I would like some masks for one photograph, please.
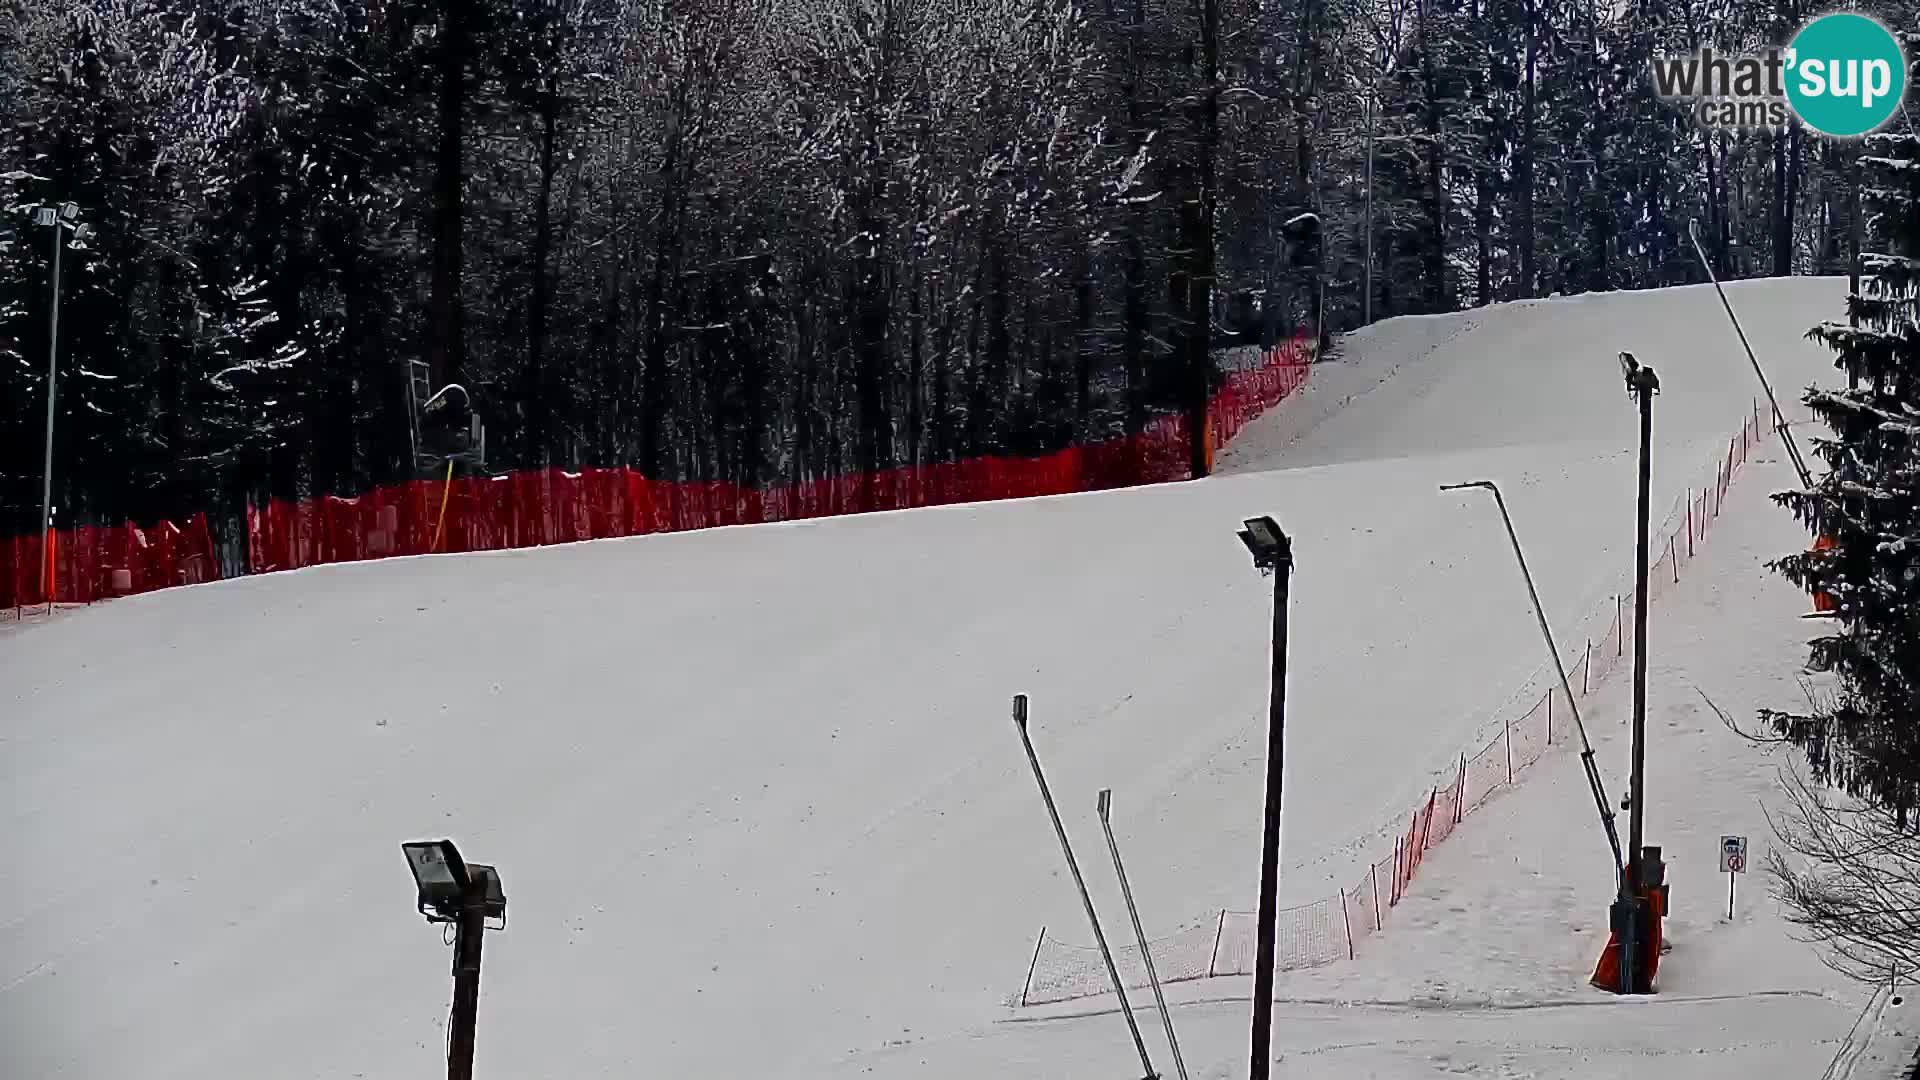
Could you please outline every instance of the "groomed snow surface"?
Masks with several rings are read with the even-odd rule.
[[[1111,997],[1010,1012],[1038,928],[1085,940],[1084,920],[1007,714],[1011,694],[1030,694],[1034,736],[1112,936],[1128,929],[1092,811],[1097,788],[1114,789],[1115,821],[1150,935],[1254,900],[1264,755],[1269,591],[1233,535],[1242,517],[1272,512],[1296,537],[1282,902],[1312,902],[1357,873],[1417,793],[1540,684],[1541,644],[1489,499],[1436,491],[1441,482],[1491,477],[1505,489],[1557,631],[1571,643],[1630,576],[1634,417],[1614,356],[1623,347],[1657,368],[1655,510],[1681,498],[1749,412],[1757,384],[1709,288],[1522,303],[1371,327],[1223,455],[1224,476],[1186,485],[502,552],[333,566],[131,597],[0,634],[0,1077],[423,1077],[443,1067],[449,952],[415,913],[399,841],[447,835],[504,875],[512,923],[487,941],[476,1072],[493,1077],[732,1076],[1119,1077],[1139,1070]],[[1280,978],[1277,1076],[1820,1076],[1869,1000],[1788,936],[1756,873],[1731,924],[1714,862],[1720,832],[1747,833],[1760,860],[1777,762],[1721,730],[1694,686],[1738,716],[1797,701],[1806,600],[1760,565],[1806,538],[1764,495],[1791,482],[1771,441],[1741,479],[1705,551],[1655,612],[1649,841],[1664,843],[1674,892],[1673,949],[1655,1000],[1622,1002],[1584,986],[1603,929],[1610,871],[1576,758],[1558,749],[1430,855],[1411,896],[1357,960]],[[1804,329],[1843,312],[1838,281],[1743,282],[1729,291],[1782,394],[1834,374]],[[1242,1074],[1250,980],[1220,978],[1173,991],[1187,1064],[1199,1078]],[[1889,1076],[1913,1046],[1902,1010],[1886,1007],[1847,1053],[1857,1076]],[[1590,706],[1610,789],[1624,787],[1626,682],[1618,676]],[[1156,1020],[1141,1014],[1160,1071],[1173,1073]]]

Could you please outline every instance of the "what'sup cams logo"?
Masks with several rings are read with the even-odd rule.
[[[1837,138],[1854,138],[1878,130],[1900,109],[1906,88],[1907,62],[1897,38],[1877,19],[1853,13],[1835,13],[1808,21],[1788,44],[1751,55],[1724,55],[1706,47],[1695,53],[1654,57],[1652,64],[1655,91],[1662,99],[1686,105],[1702,128],[1738,130],[1786,127],[1790,114],[1818,133]]]

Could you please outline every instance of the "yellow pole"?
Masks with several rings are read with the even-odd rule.
[[[441,540],[445,514],[450,494],[453,471],[453,460],[448,460],[447,473],[443,486],[443,497],[436,525],[436,529],[429,553],[437,552]]]

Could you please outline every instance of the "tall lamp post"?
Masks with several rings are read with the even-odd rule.
[[[1654,369],[1640,364],[1630,353],[1620,352],[1619,359],[1628,394],[1637,401],[1639,413],[1639,448],[1637,485],[1635,632],[1630,789],[1627,801],[1629,812],[1628,864],[1616,923],[1622,924],[1621,985],[1624,994],[1651,990],[1642,968],[1642,951],[1652,925],[1648,893],[1654,885],[1655,867],[1649,865],[1644,843],[1646,720],[1647,629],[1649,594],[1650,461],[1653,399],[1661,387]]]
[[[1484,489],[1493,494],[1526,586],[1534,613],[1547,650],[1556,670],[1563,693],[1582,743],[1582,763],[1603,824],[1611,850],[1617,885],[1624,883],[1624,864],[1614,813],[1609,803],[1595,759],[1595,755],[1577,707],[1563,660],[1552,635],[1535,585],[1502,494],[1494,481],[1481,480],[1469,482],[1441,485],[1441,491]]]
[[[504,930],[506,923],[506,902],[499,875],[493,866],[465,862],[451,840],[402,843],[418,889],[417,909],[432,923],[451,923],[455,928],[453,972],[454,992],[450,1021],[447,1073],[449,1080],[471,1080],[472,1075],[483,938],[485,930]],[[488,918],[500,919],[499,926],[488,926]]]
[[[1294,565],[1290,539],[1270,516],[1245,520],[1238,535],[1252,555],[1255,567],[1275,579],[1272,621],[1269,731],[1263,828],[1250,1060],[1250,1080],[1267,1080],[1270,1064],[1281,803],[1283,778],[1287,619],[1290,576]]]
[[[57,383],[58,334],[61,293],[62,254],[66,231],[72,230],[76,239],[83,239],[89,227],[78,223],[78,204],[70,202],[58,206],[42,205],[34,210],[34,220],[37,225],[52,228],[52,292],[49,341],[49,366],[46,402],[41,549],[42,584],[50,609],[53,603],[52,582],[51,475],[52,471]]]

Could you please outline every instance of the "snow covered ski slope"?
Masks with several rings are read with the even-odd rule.
[[[1082,921],[1007,716],[1012,693],[1030,694],[1035,737],[1104,911],[1118,916],[1117,889],[1095,863],[1094,791],[1108,785],[1150,934],[1211,908],[1251,906],[1259,815],[1269,594],[1232,533],[1243,516],[1272,512],[1296,537],[1283,903],[1316,898],[1369,854],[1371,842],[1540,667],[1538,640],[1490,507],[1436,485],[1481,476],[1501,481],[1562,634],[1629,570],[1633,416],[1613,356],[1627,348],[1661,372],[1655,506],[1676,500],[1750,410],[1755,381],[1710,290],[1680,289],[1524,304],[1375,326],[1223,455],[1228,474],[1197,484],[483,554],[332,566],[133,597],[0,635],[0,1076],[413,1077],[434,1071],[443,1053],[447,950],[415,914],[399,841],[446,834],[503,873],[513,922],[487,944],[477,1071],[486,1076],[853,1075],[920,1044],[989,1030],[1044,924],[1080,937]],[[1832,373],[1804,328],[1841,313],[1842,283],[1807,279],[1729,287],[1782,394]]]

